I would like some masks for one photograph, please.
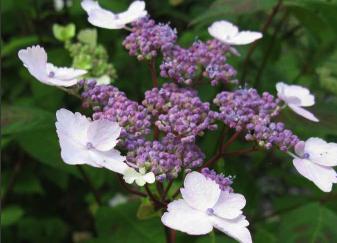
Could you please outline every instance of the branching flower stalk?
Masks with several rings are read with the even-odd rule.
[[[143,101],[139,103],[128,98],[127,94],[110,84],[101,84],[92,79],[85,78],[86,70],[67,68],[59,68],[47,62],[47,54],[41,46],[34,46],[19,51],[19,57],[30,73],[40,82],[65,89],[66,92],[81,98],[83,108],[89,109],[92,114],[89,118],[77,112],[73,113],[65,109],[58,109],[56,127],[61,149],[61,156],[64,162],[71,165],[85,164],[98,168],[104,168],[117,173],[120,183],[129,193],[149,199],[154,209],[162,213],[161,220],[165,227],[167,243],[175,243],[176,230],[192,235],[205,235],[216,229],[240,242],[247,243],[252,242],[248,221],[242,211],[246,203],[245,197],[232,189],[234,176],[227,176],[214,170],[216,163],[223,157],[228,158],[257,151],[276,150],[292,157],[295,169],[323,191],[330,192],[334,183],[337,183],[337,174],[333,167],[337,165],[337,144],[327,142],[319,138],[309,138],[304,142],[278,119],[279,114],[288,107],[300,116],[315,122],[320,120],[306,108],[315,105],[314,97],[307,88],[296,85],[290,85],[280,82],[276,85],[277,97],[265,91],[261,94],[254,88],[240,87],[236,69],[227,62],[228,58],[238,58],[238,51],[233,46],[250,44],[263,37],[260,32],[242,31],[230,22],[223,20],[214,23],[207,29],[213,38],[205,41],[196,40],[186,49],[177,44],[177,31],[167,24],[157,23],[152,20],[145,9],[145,1],[134,1],[124,13],[114,13],[101,7],[97,2],[90,0],[82,0],[82,6],[88,15],[88,21],[95,26],[110,29],[126,29],[130,31],[122,43],[129,54],[148,67],[153,88],[145,92]],[[209,131],[218,131],[217,123],[223,123],[224,129],[220,133],[220,140],[213,156],[206,162],[204,153],[199,145],[199,138]],[[200,99],[196,85],[203,79],[211,86],[221,85],[225,88],[214,97],[213,101],[205,102]],[[254,145],[235,151],[229,149],[238,138]],[[172,193],[172,184],[180,177],[184,177],[183,185]],[[234,85],[234,90],[227,90],[228,84]],[[211,102],[215,105],[216,110],[212,110]],[[134,183],[138,188],[127,186]],[[232,135],[226,140],[228,133]],[[162,60],[158,67],[158,60]]]

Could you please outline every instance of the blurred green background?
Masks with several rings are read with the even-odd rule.
[[[54,125],[56,110],[62,107],[89,114],[80,108],[80,100],[52,87],[43,85],[30,76],[17,57],[18,50],[34,44],[39,44],[46,48],[49,60],[56,65],[66,66],[71,65],[72,59],[62,43],[53,36],[52,26],[56,23],[61,24],[75,23],[77,34],[80,29],[93,28],[88,22],[78,0],[69,1],[62,9],[55,9],[54,0],[2,0],[1,70],[2,86],[1,92],[2,104],[1,128],[2,132],[1,215],[2,237],[3,242],[144,242],[164,242],[164,231],[158,216],[145,213],[147,204],[127,194],[119,184],[114,174],[106,170],[83,166],[85,171],[102,202],[99,206],[79,170],[62,162]],[[312,110],[322,120],[318,124],[302,119],[289,111],[283,112],[279,119],[304,140],[310,137],[317,136],[332,142],[337,142],[337,0],[167,0],[146,0],[147,10],[156,21],[167,22],[177,28],[180,44],[187,47],[196,39],[208,40],[207,26],[216,20],[226,19],[234,22],[243,29],[264,31],[264,38],[255,44],[237,48],[242,56],[229,58],[229,62],[238,70],[238,77],[249,87],[257,87],[260,92],[267,91],[275,94],[275,82],[282,81],[308,86],[315,95],[317,103]],[[307,180],[295,172],[289,156],[278,151],[262,151],[243,156],[223,159],[217,163],[217,171],[235,176],[234,189],[246,196],[247,204],[245,210],[255,242],[337,242],[337,187],[330,193],[323,193]],[[114,65],[118,75],[113,84],[127,93],[129,98],[141,101],[145,90],[151,89],[151,80],[146,65],[129,56],[121,44],[127,32],[123,30],[110,30],[98,29],[97,41],[107,49],[110,63]],[[208,236],[192,237],[178,233],[176,242],[234,242],[226,236],[217,232]],[[209,158],[214,151],[219,132],[210,132],[197,142]],[[131,1],[123,0],[99,0],[102,6],[116,11],[125,9]],[[220,89],[206,85],[200,87],[199,92],[203,100],[211,100]],[[232,150],[250,145],[242,140],[231,146]]]

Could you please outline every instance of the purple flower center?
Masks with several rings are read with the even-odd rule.
[[[212,208],[208,208],[206,211],[207,215],[212,216],[214,214],[214,210]]]
[[[304,159],[307,159],[311,156],[307,153],[304,153],[303,156]]]
[[[51,71],[50,73],[49,71],[48,77],[53,78],[55,76],[55,72]]]
[[[89,141],[86,145],[86,148],[89,149],[89,150],[94,148],[93,144],[90,142]]]

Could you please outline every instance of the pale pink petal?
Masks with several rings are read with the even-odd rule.
[[[108,120],[103,119],[99,120],[96,120],[91,123],[87,131],[87,133],[88,141],[92,144],[95,149],[102,151],[106,151],[110,150],[115,147],[118,142],[118,140],[117,140],[119,136],[121,131],[121,127],[115,122]]]
[[[164,225],[170,228],[184,232],[191,235],[203,235],[208,233],[213,230],[212,224],[210,220],[210,216],[203,212],[191,208],[184,200],[180,199],[169,203],[168,208],[168,212],[165,212],[162,217],[161,220]]]
[[[58,134],[61,134],[70,138],[80,144],[84,146],[86,145],[87,141],[87,130],[89,126],[90,122],[86,117],[77,112],[75,114],[68,110],[64,109],[59,109],[56,113],[57,120],[55,124],[57,129]]]
[[[328,143],[322,139],[318,138],[309,138],[305,143],[305,151],[308,155],[309,153],[309,158],[307,158],[315,163],[325,166],[337,166],[337,144],[335,143]]]
[[[121,155],[119,151],[115,150],[107,151],[102,152],[94,149],[90,149],[92,150],[88,150],[91,158],[98,166],[108,169],[117,173],[124,174],[125,170],[129,168],[125,162],[125,157]]]
[[[247,227],[249,224],[245,217],[242,215],[237,218],[230,220],[222,219],[217,217],[213,217],[213,226],[217,229],[221,231],[229,236],[242,243],[250,243],[252,242],[252,238],[250,233]]]
[[[21,49],[18,53],[18,56],[30,73],[33,76],[40,81],[44,83],[49,84],[46,80],[47,78],[46,66],[47,64],[47,54],[44,49],[40,46],[36,45],[38,46],[35,46],[29,47],[25,49]]]
[[[305,142],[303,141],[301,141],[297,143],[294,148],[296,154],[301,157],[303,156],[305,152],[304,150],[305,146]]]
[[[229,219],[233,219],[237,217],[242,214],[242,210],[240,209],[243,209],[246,203],[245,197],[242,195],[237,193],[221,192],[219,199],[215,206],[213,208],[215,215],[222,218]]]
[[[235,45],[244,45],[249,44],[261,38],[262,38],[262,34],[260,32],[246,31],[242,31],[228,40],[228,44]]]
[[[212,180],[207,178],[200,173],[196,172],[192,172],[187,174],[184,181],[184,188],[180,189],[182,196],[187,203],[192,207],[199,210],[205,211],[209,208],[213,208],[219,198],[221,190],[218,185]]]
[[[293,161],[293,163],[298,172],[305,177],[311,181],[324,192],[330,192],[332,189],[332,185],[333,183],[337,183],[337,175],[336,171],[332,168],[319,165],[316,164],[306,159],[302,159],[296,158]]]
[[[315,122],[319,122],[319,119],[312,114],[312,113],[305,109],[301,107],[293,105],[289,105],[289,109],[290,107],[294,112],[307,119]]]

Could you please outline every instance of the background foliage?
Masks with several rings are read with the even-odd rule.
[[[1,128],[2,168],[1,188],[2,208],[1,222],[3,242],[164,242],[164,233],[158,215],[146,213],[146,202],[139,208],[140,202],[137,198],[131,197],[120,187],[115,176],[107,170],[83,167],[102,203],[98,205],[88,184],[76,167],[65,165],[61,160],[54,124],[56,110],[63,107],[84,112],[80,107],[80,101],[54,88],[40,84],[30,76],[17,57],[17,51],[26,46],[39,43],[48,50],[50,61],[58,65],[71,65],[71,59],[63,44],[53,37],[52,27],[54,23],[63,24],[74,23],[77,30],[90,27],[79,0],[73,0],[73,5],[55,12],[53,0],[25,0],[19,1],[3,0],[1,8],[3,21],[1,38],[2,106]],[[178,29],[180,45],[188,46],[197,38],[208,39],[207,27],[212,21],[224,18],[234,22],[243,29],[260,30],[264,31],[264,38],[255,45],[240,47],[241,57],[229,60],[238,70],[239,78],[245,81],[243,85],[257,87],[261,93],[265,90],[275,93],[274,87],[276,82],[281,80],[308,86],[316,96],[318,102],[312,110],[322,121],[318,124],[309,122],[291,113],[282,113],[282,120],[303,139],[313,136],[318,136],[331,141],[337,142],[337,0],[253,0],[146,0],[147,8],[152,17],[158,21],[169,22]],[[250,228],[256,242],[337,242],[337,188],[329,194],[322,193],[311,183],[296,173],[291,163],[291,158],[277,151],[255,153],[219,161],[216,169],[235,176],[234,189],[247,197],[245,212],[251,224]],[[145,90],[151,88],[150,75],[146,67],[127,54],[120,43],[128,32],[98,29],[98,42],[105,46],[109,55],[109,61],[115,66],[118,76],[114,84],[135,100],[141,100]],[[176,242],[233,242],[229,238],[216,232],[208,236],[191,237],[178,233]],[[211,132],[199,141],[208,158],[213,154],[219,132]],[[115,10],[124,10],[131,1],[123,0],[99,0],[103,6]],[[211,100],[219,89],[207,86],[200,87],[200,94],[203,100]],[[242,140],[233,145],[232,149],[247,146]]]

